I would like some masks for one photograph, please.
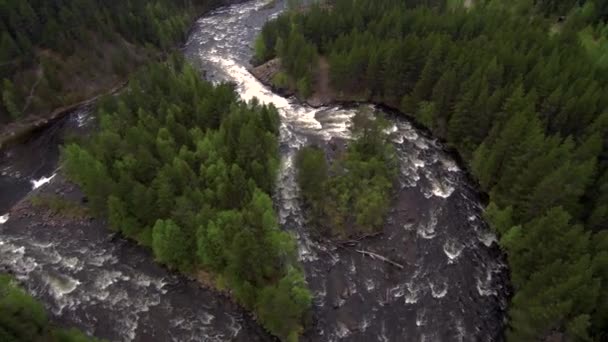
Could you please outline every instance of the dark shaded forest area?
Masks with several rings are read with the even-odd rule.
[[[81,0],[1,0],[0,8],[0,126],[29,114],[46,114],[56,108],[72,104],[110,89],[125,80],[127,75],[144,62],[160,58],[169,50],[184,40],[188,29],[197,15],[220,2],[215,0],[147,1],[143,0],[121,1]]]

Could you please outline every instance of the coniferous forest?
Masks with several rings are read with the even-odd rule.
[[[484,216],[500,238],[500,246],[507,255],[513,289],[505,335],[508,341],[605,341],[608,337],[608,0],[328,0],[301,7],[289,0],[291,10],[268,22],[254,44],[256,65],[278,58],[281,68],[272,81],[278,88],[291,88],[303,99],[313,95],[322,76],[329,80],[333,100],[380,103],[409,115],[458,153],[481,190],[489,196]],[[308,289],[293,236],[280,229],[272,199],[279,166],[279,114],[274,106],[240,101],[233,85],[208,83],[180,56],[169,52],[185,39],[188,28],[199,13],[221,3],[217,0],[141,0],[119,1],[85,0],[0,0],[0,127],[31,114],[44,114],[99,94],[129,80],[120,95],[102,97],[96,105],[97,131],[86,140],[62,147],[62,169],[84,192],[92,213],[106,218],[113,229],[149,248],[158,262],[230,295],[274,335],[285,341],[296,341],[311,319],[312,295]],[[350,238],[381,231],[398,170],[393,145],[388,141],[383,120],[361,112],[353,118],[353,140],[337,156],[329,157],[323,147],[305,147],[297,154],[297,178],[310,219],[323,237]],[[52,326],[42,305],[22,291],[10,277],[0,276],[0,341],[90,341],[81,333]]]
[[[510,305],[507,337],[509,341],[545,340],[554,334],[564,333],[571,342],[608,339],[608,90],[608,69],[600,46],[607,36],[605,19],[608,13],[606,1],[475,1],[466,6],[457,1],[338,0],[289,12],[266,24],[256,43],[256,63],[279,57],[282,69],[274,83],[291,84],[305,97],[314,89],[320,59],[329,62],[329,76],[336,99],[381,102],[412,116],[458,151],[490,200],[485,213],[508,256],[514,293]],[[301,154],[301,165],[316,164],[316,170],[325,168],[319,152],[308,150]],[[314,203],[316,198],[306,190],[311,182],[300,176],[305,198]]]
[[[374,233],[382,229],[385,216],[390,207],[392,190],[398,170],[393,146],[388,140],[388,134],[384,131],[386,124],[381,118],[371,119],[371,114],[360,110],[354,117],[352,131],[356,138],[347,148],[345,152],[329,163],[323,149],[314,146],[302,148],[298,153],[297,159],[298,177],[303,199],[310,209],[310,221],[322,228],[320,232],[323,236],[337,236],[342,238],[357,235]]]
[[[144,62],[162,57],[163,53],[175,47],[183,40],[194,18],[203,11],[219,3],[213,0],[151,1],[138,0],[129,1],[73,0],[0,0],[0,126],[29,114],[45,114],[56,108],[72,104],[86,99],[120,84],[136,67]]]
[[[7,342],[36,341],[63,342],[93,342],[99,340],[90,338],[76,330],[65,330],[54,327],[49,322],[43,306],[19,287],[10,276],[0,275],[0,340]]]
[[[130,81],[126,91],[117,97],[108,97],[99,104],[100,131],[85,145],[68,145],[63,152],[66,172],[86,193],[93,211],[109,218],[110,225],[125,235],[152,249],[157,260],[181,272],[197,275],[210,274],[214,287],[230,290],[242,305],[255,311],[261,322],[270,332],[286,340],[296,340],[312,300],[297,262],[295,244],[291,235],[279,229],[270,194],[274,186],[278,164],[278,115],[275,107],[239,101],[231,85],[213,86],[200,78],[197,71],[183,61],[183,57],[175,55],[165,64],[153,64],[138,72]]]

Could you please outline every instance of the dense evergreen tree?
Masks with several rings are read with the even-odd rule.
[[[475,1],[473,7],[465,9],[449,1],[335,0],[328,6],[312,5],[307,11],[292,11],[268,23],[260,34],[265,43],[266,58],[291,58],[290,36],[313,46],[318,57],[301,61],[306,65],[315,65],[315,58],[325,58],[329,63],[333,90],[339,99],[367,99],[383,103],[411,114],[461,153],[483,190],[491,194],[486,216],[501,237],[501,243],[508,254],[515,293],[510,310],[511,321],[507,336],[512,341],[543,340],[560,333],[568,340],[599,340],[607,338],[606,321],[608,277],[605,270],[608,249],[605,232],[608,228],[608,140],[607,53],[601,47],[608,33],[605,29],[606,1],[582,1],[524,0],[506,3],[497,1]],[[373,208],[378,201],[369,190],[358,206],[350,207],[352,187],[335,177],[333,164],[326,180],[313,186],[308,177],[316,177],[313,171],[325,166],[321,151],[305,150],[300,155],[300,177],[304,199],[310,203],[322,202],[325,216],[337,218],[331,223],[341,228],[346,220],[339,213],[349,211],[365,216],[366,209]],[[293,77],[292,68],[282,68],[288,77]],[[278,42],[285,53],[273,53]],[[553,16],[568,14],[557,22]]]
[[[61,342],[93,342],[98,340],[89,337],[76,330],[63,330],[52,327],[42,304],[37,301],[16,285],[13,279],[6,275],[0,275],[0,340],[7,342],[25,342],[38,341]]]
[[[393,147],[384,131],[385,124],[381,118],[372,119],[369,112],[361,111],[354,117],[353,134],[356,140],[351,143],[345,152],[328,166],[324,151],[314,146],[303,148],[297,155],[298,179],[303,198],[310,209],[312,221],[322,228],[322,231],[342,237],[371,232],[381,227],[391,201],[391,190],[396,176],[397,168]]]
[[[202,270],[212,273],[219,287],[227,286],[243,305],[257,312],[263,324],[273,333],[285,340],[295,340],[302,330],[304,314],[310,306],[311,299],[302,273],[297,264],[295,243],[291,235],[280,230],[269,194],[273,191],[278,165],[278,112],[273,106],[262,106],[256,100],[246,104],[239,101],[231,85],[213,86],[199,78],[196,71],[174,55],[166,65],[154,64],[139,72],[121,95],[104,99],[99,106],[100,131],[85,145],[69,145],[63,149],[64,166],[67,173],[86,193],[94,210],[100,214],[107,214],[111,225],[125,235],[151,247],[157,260],[173,268],[190,273]]]
[[[24,114],[44,114],[59,106],[73,103],[115,86],[117,81],[142,62],[161,55],[183,40],[191,21],[203,10],[219,4],[219,0],[198,0],[180,1],[158,0],[152,1],[142,0],[120,1],[86,0],[0,0],[0,80],[7,79],[14,85],[9,88],[5,81],[0,90],[0,126]]]

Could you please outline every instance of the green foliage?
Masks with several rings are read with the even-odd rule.
[[[597,29],[595,29],[590,26],[580,31],[579,35],[581,43],[591,57],[600,68],[608,68],[608,26],[599,24]]]
[[[182,228],[169,219],[164,221],[159,219],[153,227],[152,236],[152,246],[154,253],[159,261],[168,265],[173,266],[185,271],[190,270],[192,263],[192,240]]]
[[[89,337],[76,330],[66,330],[56,329],[50,325],[43,306],[37,301],[16,285],[11,277],[0,274],[0,340],[8,342],[23,342],[38,341],[61,342],[93,342],[98,340]]]
[[[323,149],[315,147],[306,147],[298,152],[296,164],[298,169],[298,183],[300,187],[303,199],[311,205],[313,213],[317,216],[322,213],[322,209],[328,177],[328,167]]]
[[[290,83],[289,80],[289,76],[285,73],[281,71],[275,74],[272,81],[274,86],[278,88],[288,88]]]
[[[259,35],[256,39],[254,43],[254,61],[263,61],[268,59],[270,55],[270,52],[266,46],[265,39],[264,41],[263,36]]]
[[[278,165],[278,150],[279,118],[275,107],[238,101],[231,85],[214,86],[200,79],[196,71],[177,56],[172,56],[167,64],[154,64],[139,72],[121,95],[102,100],[99,109],[100,131],[83,146],[69,145],[63,149],[64,166],[68,175],[82,187],[96,213],[108,215],[110,224],[125,235],[151,247],[158,261],[184,272],[192,272],[202,268],[215,274],[245,307],[266,313],[269,331],[285,339],[300,334],[303,316],[311,303],[302,280],[303,274],[297,267],[295,243],[291,235],[280,230],[269,194],[273,191]],[[281,309],[284,316],[290,317],[289,325],[274,324],[274,302],[267,298],[260,302],[261,295],[269,291],[283,301],[294,296],[297,302]]]
[[[65,199],[59,196],[47,195],[35,195],[30,198],[32,205],[49,210],[53,213],[62,217],[68,218],[79,219],[86,218],[89,214],[87,208],[76,202]]]
[[[312,87],[311,82],[309,77],[305,76],[298,80],[297,85],[297,91],[300,96],[304,98],[309,98],[312,94]]]
[[[16,119],[22,114],[45,114],[57,107],[81,100],[116,85],[116,78],[131,72],[137,64],[173,47],[183,40],[192,20],[204,10],[219,4],[219,0],[191,0],[187,1],[153,0],[110,1],[96,0],[6,0],[0,2],[0,79],[9,79],[14,85],[14,91],[3,88],[0,100],[0,124]],[[24,104],[30,101],[26,113],[21,113]],[[50,87],[44,85],[44,79],[48,80]]]
[[[596,0],[583,1],[525,0],[509,3],[497,1],[478,1],[465,11],[458,1],[360,1],[336,0],[330,8],[313,5],[307,11],[293,12],[279,17],[264,26],[263,35],[269,49],[276,49],[278,56],[297,49],[291,42],[312,44],[312,49],[329,60],[331,81],[336,93],[378,101],[412,115],[459,151],[491,201],[485,215],[501,238],[501,244],[508,254],[515,293],[511,306],[508,339],[512,341],[544,340],[557,331],[571,340],[599,340],[606,338],[608,273],[598,270],[608,264],[608,246],[605,242],[605,231],[608,227],[608,120],[607,107],[608,75],[604,66],[608,2]],[[312,187],[306,177],[322,177],[311,170],[324,164],[319,151],[301,151],[301,186],[304,198],[330,226],[342,229],[353,222],[372,227],[377,221],[367,214],[384,205],[374,185],[353,201],[355,191],[367,182],[349,183],[348,179],[370,179],[358,161],[374,162],[359,156],[361,146],[332,164],[323,183]],[[556,19],[544,16],[567,15],[567,19],[552,31]],[[289,65],[282,70],[293,78],[295,68]],[[359,216],[352,220],[345,213]],[[341,170],[349,170],[349,178]]]
[[[22,114],[20,109],[18,107],[16,101],[15,88],[11,81],[7,79],[4,79],[2,90],[2,104],[10,116],[14,119],[19,118]]]
[[[268,286],[261,291],[258,302],[260,319],[271,331],[275,331],[277,335],[286,341],[297,341],[299,333],[303,332],[301,317],[292,313],[307,312],[311,305],[312,296],[306,287],[306,282],[301,273],[292,269],[274,286]]]
[[[329,233],[343,237],[363,233],[368,233],[380,228],[390,205],[390,194],[397,170],[394,149],[383,130],[385,126],[381,118],[372,119],[366,111],[360,111],[354,118],[353,134],[357,138],[349,146],[343,155],[333,162],[329,171],[323,150],[315,147],[307,147],[299,151],[297,158],[298,180],[302,193],[302,197],[311,209],[313,220]]]

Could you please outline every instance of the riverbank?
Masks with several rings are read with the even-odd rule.
[[[37,51],[39,58],[52,62],[56,67],[66,69],[56,77],[61,82],[63,90],[55,96],[65,99],[73,99],[68,104],[46,110],[34,110],[29,105],[36,94],[37,86],[41,79],[46,77],[43,65],[36,65],[28,69],[20,71],[24,75],[35,75],[37,79],[36,83],[32,85],[24,110],[23,116],[15,121],[4,123],[0,119],[0,151],[10,145],[24,141],[36,131],[44,128],[62,118],[79,107],[89,106],[101,97],[116,93],[125,85],[131,74],[143,65],[154,60],[163,60],[172,52],[182,50],[186,41],[177,42],[176,46],[164,51],[137,46],[122,39],[114,44],[102,43],[92,51],[87,51],[85,55],[90,59],[95,61],[95,65],[85,65],[83,61],[88,59],[76,54],[69,56],[62,56],[52,51],[44,49]],[[198,18],[217,8],[241,3],[248,0],[220,0],[210,4],[203,9],[199,8],[200,12],[196,16],[192,16],[194,22],[189,28],[184,36],[188,37]],[[120,55],[126,59],[117,62],[115,56]],[[70,66],[76,69],[71,71]],[[98,38],[93,34],[92,38]]]
[[[441,148],[454,159],[458,167],[465,171],[468,182],[475,185],[477,195],[485,206],[489,201],[489,195],[482,190],[477,179],[472,175],[469,165],[454,146],[450,145],[446,139],[435,136],[429,128],[415,119],[412,115],[402,112],[398,104],[373,99],[360,94],[352,94],[335,91],[331,85],[329,71],[329,65],[326,58],[320,56],[317,69],[315,68],[312,88],[313,92],[308,98],[303,98],[297,94],[295,88],[277,87],[273,81],[276,75],[281,72],[281,66],[279,58],[275,58],[249,69],[250,72],[259,82],[268,87],[274,92],[285,97],[296,97],[302,103],[317,109],[322,107],[333,106],[339,106],[348,108],[357,107],[363,105],[373,105],[382,111],[387,113],[393,116],[403,118],[419,131],[424,133],[425,137],[431,139],[435,139],[442,144]]]
[[[460,157],[435,138],[430,131],[393,107],[334,92],[332,96],[321,102],[289,99],[290,111],[309,114],[318,124],[312,126],[310,118],[305,121],[307,128],[318,132],[305,137],[308,145],[314,140],[329,152],[338,139],[315,139],[318,133],[325,138],[324,130],[335,130],[337,120],[344,117],[344,110],[353,110],[361,105],[374,104],[377,110],[385,113],[393,126],[391,136],[397,150],[400,173],[382,234],[359,240],[337,242],[321,238],[313,232],[304,215],[299,216],[292,204],[278,203],[291,213],[284,224],[285,229],[297,229],[308,281],[315,296],[314,323],[304,336],[314,341],[322,330],[324,335],[345,339],[362,339],[413,340],[425,338],[440,340],[452,340],[464,336],[486,340],[503,340],[503,320],[511,291],[505,255],[498,246],[496,238],[483,219],[483,210],[479,203],[479,189]],[[289,89],[278,89],[271,83],[281,64],[275,61],[268,65],[249,69],[257,81],[285,96],[294,95]],[[290,161],[291,170],[286,170],[279,188],[289,198],[296,191],[294,163]],[[240,84],[244,89],[258,88],[248,80]],[[294,157],[301,145],[294,143]],[[291,113],[285,113],[288,121]]]
[[[183,336],[218,338],[225,336],[220,340],[249,341],[277,341],[261,328],[250,314],[234,301],[228,293],[217,289],[193,275],[185,276],[169,270],[155,262],[150,250],[113,232],[108,227],[106,220],[89,215],[72,215],[73,210],[60,212],[48,201],[36,205],[36,198],[53,199],[73,208],[87,208],[87,200],[79,187],[67,180],[59,170],[50,181],[34,190],[12,208],[7,222],[1,225],[0,251],[5,257],[0,264],[1,269],[17,277],[27,290],[42,301],[53,314],[53,321],[61,327],[77,326],[95,336],[116,341],[128,339],[135,341],[168,340],[170,336],[182,336],[181,340],[191,340]],[[20,235],[29,236],[23,249],[11,247]],[[122,298],[123,293],[131,293],[131,298]],[[138,318],[135,322],[127,315],[134,315]],[[8,257],[4,248],[12,249]],[[206,322],[200,327],[199,318]],[[172,320],[183,323],[171,325]]]
[[[108,91],[103,92],[91,98],[76,103],[71,105],[58,108],[47,115],[31,115],[21,120],[10,123],[0,128],[0,150],[7,147],[12,144],[18,143],[24,141],[36,131],[44,128],[69,114],[78,108],[90,106],[100,98],[107,95],[112,95],[120,91],[128,82],[122,81],[114,86]]]

